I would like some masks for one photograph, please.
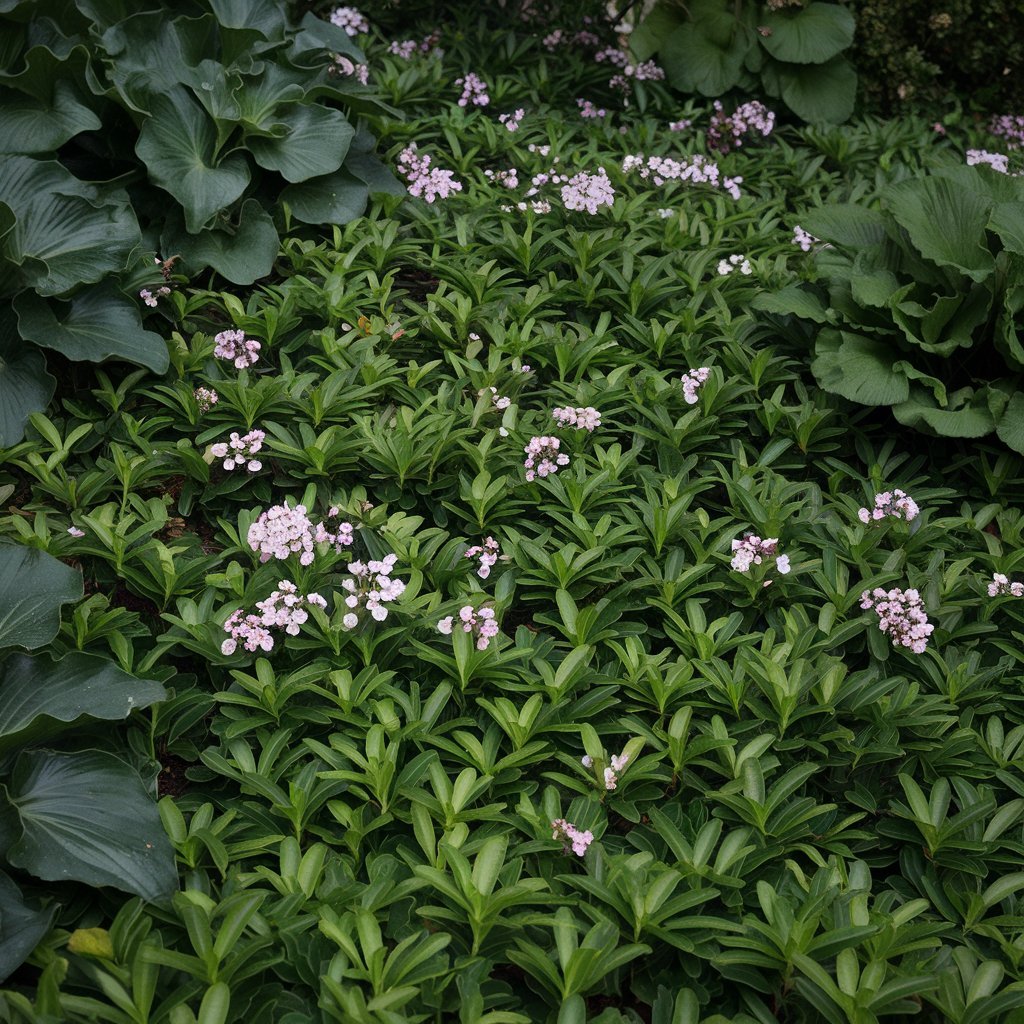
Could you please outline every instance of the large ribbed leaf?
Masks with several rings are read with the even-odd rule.
[[[250,180],[250,173],[244,157],[237,152],[220,159],[216,151],[217,135],[215,126],[205,112],[182,87],[178,86],[151,101],[151,115],[145,122],[135,147],[136,152],[146,165],[154,182],[171,194],[183,207],[187,231],[195,233],[203,229],[217,213],[232,205],[242,194]]]
[[[111,284],[106,283],[80,291],[69,301],[47,300],[27,291],[16,297],[15,304],[21,336],[38,345],[57,350],[69,359],[100,362],[108,358],[121,358],[161,373],[167,369],[169,359],[166,343],[162,337],[143,328],[137,303],[127,298]]]
[[[14,970],[22,964],[49,929],[56,909],[52,906],[45,910],[36,909],[26,903],[20,889],[5,872],[0,872],[0,982],[4,981]]]
[[[343,114],[331,108],[309,104],[290,104],[283,110],[277,120],[285,126],[286,132],[278,137],[252,136],[247,143],[257,163],[264,168],[278,172],[287,180],[293,183],[332,173],[341,166],[355,132]]]
[[[1010,448],[1024,455],[1024,392],[1018,391],[1013,394],[1007,404],[997,425],[997,436]]]
[[[718,96],[734,87],[742,76],[743,62],[749,48],[750,42],[743,28],[732,15],[724,10],[721,3],[705,0],[691,11],[694,20],[683,23],[668,36],[661,47],[661,59],[665,67],[668,80],[675,87],[688,92],[699,92],[707,96]]]
[[[933,396],[922,388],[915,386],[907,400],[894,406],[893,413],[898,421],[907,426],[948,437],[977,438],[990,434],[996,427],[997,416],[992,409],[992,397],[999,395],[999,405],[1006,405],[1006,395],[985,388],[975,391],[970,387],[950,395],[947,408],[939,408]]]
[[[15,646],[31,649],[37,648],[51,641],[60,628],[60,609],[62,604],[79,600],[84,593],[81,573],[38,549],[0,542],[0,648]]]
[[[853,67],[844,57],[838,56],[823,64],[811,65],[789,63],[777,65],[777,75],[781,97],[793,112],[802,119],[811,123],[841,123],[847,120],[853,112],[856,97],[857,77]]]
[[[61,294],[86,283],[95,282],[126,265],[131,251],[142,243],[137,221],[125,197],[104,195],[96,187],[74,178],[60,163],[16,155],[6,157],[0,181],[0,201],[9,206],[15,217],[15,224],[2,243],[3,252],[20,267],[24,282],[46,296]]]
[[[886,220],[881,213],[863,206],[849,203],[830,205],[801,213],[801,225],[814,236],[843,247],[860,250],[881,244],[886,237]]]
[[[13,446],[22,439],[29,416],[46,408],[53,394],[56,383],[55,378],[47,372],[44,355],[19,338],[15,327],[16,321],[12,312],[8,309],[0,312],[0,448]]]
[[[961,186],[946,177],[921,177],[891,186],[885,192],[888,207],[896,221],[906,230],[913,244],[924,257],[941,266],[954,267],[975,281],[982,281],[994,271],[994,259],[986,244],[986,229],[993,204],[986,197]]]
[[[82,717],[106,720],[124,720],[133,710],[149,706],[167,697],[164,687],[156,681],[139,679],[123,671],[110,660],[75,652],[57,662],[45,656],[11,655],[0,666],[0,755],[19,746],[49,740]]]
[[[0,133],[0,153],[42,153],[54,151],[74,136],[83,132],[99,129],[102,123],[94,112],[80,102],[71,84],[59,80],[54,86],[52,100],[43,100],[27,95],[15,96],[8,94],[3,101],[3,129]]]
[[[16,813],[15,835],[6,853],[10,863],[46,881],[77,880],[92,885],[108,885],[155,901],[168,896],[178,887],[174,856],[155,805],[136,772],[113,755],[94,750],[65,753],[42,749],[21,752],[3,792],[9,805],[3,818],[9,822]]]
[[[801,64],[821,64],[836,56],[852,44],[855,26],[853,13],[837,4],[813,2],[805,7],[769,13],[763,20],[764,27],[770,31],[762,36],[761,44],[776,60]]]
[[[826,330],[819,335],[811,370],[823,389],[862,404],[888,406],[907,400],[910,388],[906,376],[893,366],[902,359],[899,350],[893,345],[850,333]]]
[[[297,220],[310,224],[345,224],[362,214],[367,204],[369,189],[366,183],[341,170],[334,174],[287,187],[281,194],[280,200],[288,205],[292,214]]]

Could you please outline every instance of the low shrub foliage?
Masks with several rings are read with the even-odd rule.
[[[37,599],[28,583],[0,587],[0,618],[29,601],[41,620],[32,644],[3,632],[3,680],[50,680],[93,658],[148,705],[104,737],[103,754],[155,794],[179,877],[171,895],[80,873],[57,885],[9,838],[27,763],[93,756],[97,727],[76,719],[60,740],[6,749],[1,807],[10,885],[0,879],[0,953],[21,966],[0,993],[0,1020],[121,1022],[627,1024],[1017,1020],[1024,1007],[1022,971],[1024,463],[997,435],[970,442],[894,430],[891,417],[816,386],[802,319],[753,307],[784,295],[804,313],[849,261],[839,238],[827,262],[817,228],[849,206],[877,222],[895,190],[938,179],[990,139],[916,119],[816,128],[778,126],[766,96],[752,117],[680,101],[597,21],[493,29],[469,16],[384,39],[344,10],[381,97],[406,115],[369,124],[411,195],[375,194],[366,215],[316,231],[292,222],[267,278],[251,288],[195,277],[140,311],[165,342],[166,373],[71,365],[58,401],[29,419],[26,439],[2,450],[2,558],[35,558],[65,579]],[[934,258],[910,228],[879,251],[913,287]],[[826,318],[860,316],[854,302],[825,307]],[[1003,284],[980,276],[994,309]]]

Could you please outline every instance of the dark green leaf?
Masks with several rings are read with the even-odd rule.
[[[5,310],[0,315],[0,448],[12,446],[22,439],[29,416],[46,408],[55,390],[56,379],[47,372],[44,355],[21,340],[16,332],[16,318],[11,310]]]
[[[844,57],[836,57],[824,64],[812,65],[787,64],[778,66],[778,77],[782,99],[797,116],[810,123],[842,123],[850,117],[854,109],[857,86],[857,75],[851,64]]]
[[[893,367],[902,357],[897,347],[852,333],[827,330],[819,335],[811,368],[820,385],[826,390],[862,404],[887,406],[905,401],[909,394],[909,385],[905,376]]]
[[[155,805],[136,772],[113,755],[93,750],[64,753],[41,749],[21,752],[5,788],[7,800],[17,813],[20,832],[6,851],[10,863],[46,881],[76,880],[92,885],[109,885],[152,901],[168,897],[178,886],[173,853]]]
[[[44,299],[26,291],[17,296],[14,304],[22,336],[38,345],[59,351],[68,359],[100,362],[109,358],[121,358],[161,373],[167,369],[169,360],[166,342],[162,337],[143,328],[137,303],[127,298],[111,284],[106,283],[81,290],[68,302]]]
[[[0,543],[0,648],[15,646],[31,649],[37,648],[51,641],[60,629],[60,605],[81,599],[83,593],[82,574],[40,550],[10,543]]]
[[[281,201],[287,203],[293,215],[297,220],[310,224],[345,224],[361,215],[366,207],[369,191],[366,183],[353,177],[343,170],[334,174],[308,181],[301,184],[288,186],[281,194]]]
[[[1024,392],[1017,391],[1010,398],[997,424],[996,432],[1001,441],[1015,451],[1024,454]]]
[[[835,57],[852,44],[855,26],[854,14],[844,7],[829,3],[813,2],[802,8],[769,13],[762,21],[770,34],[762,36],[762,45],[776,60],[801,64],[821,64]]]
[[[970,387],[951,395],[947,409],[937,407],[934,397],[922,388],[914,386],[907,401],[894,406],[893,411],[899,423],[947,437],[976,438],[990,434],[996,427],[996,417],[990,408],[987,388],[976,392]]]
[[[35,909],[26,903],[22,892],[6,873],[0,871],[0,982],[5,981],[11,973],[21,965],[50,928],[56,907],[43,910]]]
[[[257,163],[264,168],[278,172],[287,180],[293,183],[332,173],[341,166],[355,132],[343,114],[334,109],[308,104],[292,104],[278,118],[287,128],[287,132],[279,137],[253,136],[246,141]]]

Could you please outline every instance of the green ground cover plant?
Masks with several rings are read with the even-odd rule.
[[[927,437],[817,384],[807,311],[816,296],[839,325],[829,288],[845,254],[813,229],[848,208],[879,219],[894,190],[967,172],[966,154],[998,147],[980,128],[912,117],[805,126],[753,95],[740,108],[685,101],[592,10],[556,22],[517,8],[489,21],[470,12],[383,35],[393,10],[318,12],[356,42],[368,65],[366,130],[408,194],[374,191],[362,216],[309,223],[280,207],[283,231],[270,274],[249,287],[180,261],[165,294],[137,308],[166,351],[167,371],[52,359],[61,389],[0,454],[0,559],[42,559],[66,578],[40,598],[34,634],[11,618],[34,591],[0,577],[0,744],[11,683],[41,692],[87,661],[136,698],[136,711],[46,718],[59,737],[20,734],[0,751],[0,845],[9,882],[0,879],[0,1022],[140,1024],[400,1024],[746,1024],[901,1021],[1014,1022],[1024,1015],[1024,459],[999,437]],[[178,873],[163,893],[79,873],[56,883],[24,854],[24,762],[99,752],[154,800]],[[897,270],[920,288],[928,255],[911,231]],[[1005,283],[982,278],[994,309]]]

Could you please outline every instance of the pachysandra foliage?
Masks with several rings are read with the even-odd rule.
[[[16,335],[5,323],[0,336],[0,444],[19,441],[27,413],[43,408],[52,388],[42,360],[24,345],[10,345],[11,336],[79,361],[125,360],[160,373],[169,366],[166,344],[160,335],[144,329],[136,297],[141,287],[162,284],[152,253],[180,256],[179,268],[193,274],[209,267],[235,284],[248,284],[269,274],[279,246],[278,226],[268,211],[288,204],[294,217],[313,223],[343,223],[364,211],[370,189],[395,190],[394,177],[371,155],[372,139],[356,127],[359,114],[383,109],[369,88],[331,72],[333,52],[362,58],[345,31],[311,14],[294,26],[281,3],[234,4],[221,0],[124,4],[94,0],[66,3],[10,0],[0,13],[4,44],[0,86],[0,150],[5,168],[0,185],[0,294],[14,302]],[[290,189],[302,189],[292,207]]]
[[[177,211],[174,272],[136,285],[170,360],[164,373],[61,363],[60,393],[42,414],[0,396],[27,436],[0,449],[0,957],[3,1024],[421,1024],[868,1024],[915,1019],[1000,1024],[1024,1013],[1024,707],[1024,461],[998,438],[926,437],[815,383],[808,346],[827,330],[856,341],[823,383],[868,395],[879,351],[903,353],[884,386],[935,389],[937,351],[983,303],[992,318],[1015,302],[1000,271],[1017,245],[1012,179],[963,166],[965,146],[996,145],[971,123],[937,131],[922,118],[797,128],[762,92],[719,107],[680,101],[652,62],[637,63],[599,9],[512,4],[413,24],[407,0],[322,14],[366,55],[365,78],[404,118],[372,114],[345,156],[373,131],[411,194],[363,202],[344,168],[334,173],[322,215],[312,178],[282,186],[291,222],[260,221],[261,195],[243,192],[228,222],[196,235]],[[177,158],[218,146],[215,115],[237,103],[252,124],[294,88],[269,67],[253,94],[180,80],[200,42],[192,15],[125,46],[131,17],[101,23],[127,95],[143,72],[214,119],[213,137],[184,109]],[[232,256],[232,229],[280,234],[271,277],[252,288],[184,267]],[[277,23],[275,4],[210,0],[239,76]],[[33,294],[21,302],[53,332],[89,320],[90,307]],[[280,185],[294,172],[271,121],[258,152]],[[233,190],[233,164],[192,182],[205,198]],[[809,43],[773,35],[784,63]]]

